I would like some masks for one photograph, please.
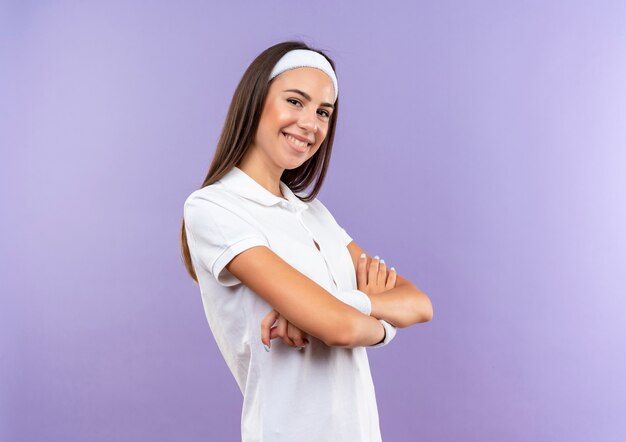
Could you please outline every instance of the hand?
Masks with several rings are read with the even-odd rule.
[[[273,308],[263,319],[261,322],[261,339],[263,343],[269,347],[271,347],[271,340],[280,337],[286,345],[294,347],[303,347],[309,343],[308,334],[301,330],[291,323]],[[276,327],[271,328],[275,321],[277,323]]]
[[[369,296],[380,293],[395,287],[396,283],[396,274],[395,270],[387,271],[386,263],[380,261],[378,256],[373,257],[368,265],[367,260],[367,256],[360,258],[357,267],[357,288]]]

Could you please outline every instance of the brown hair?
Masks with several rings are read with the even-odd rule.
[[[320,50],[313,48],[301,41],[288,41],[271,46],[258,55],[245,71],[233,95],[217,146],[206,177],[200,188],[205,187],[217,181],[232,169],[243,157],[254,138],[271,82],[268,79],[274,66],[284,54],[295,49],[306,49],[316,51],[325,57],[336,72],[334,62]],[[315,181],[312,192],[299,200],[306,202],[312,201],[317,195],[322,186],[327,170],[331,155],[338,110],[339,98],[334,104],[335,108],[331,116],[326,137],[315,154],[300,166],[294,169],[285,169],[280,179],[295,193],[302,191]],[[187,241],[184,216],[180,234],[182,256],[185,267],[193,279],[198,282],[192,263]]]

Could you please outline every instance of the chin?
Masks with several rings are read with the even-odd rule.
[[[301,166],[304,162],[305,161],[301,161],[292,159],[290,160],[286,160],[282,166],[285,169],[290,170],[295,169]]]

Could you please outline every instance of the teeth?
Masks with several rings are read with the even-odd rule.
[[[308,143],[304,142],[301,141],[288,134],[285,134],[288,139],[292,142],[298,146],[303,147],[307,147],[308,145]]]

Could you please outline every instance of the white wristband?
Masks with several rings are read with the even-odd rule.
[[[383,341],[377,344],[369,346],[371,348],[381,347],[387,345],[395,336],[397,332],[397,328],[391,324],[384,320],[380,319],[379,318],[379,322],[384,326],[386,335]]]
[[[341,301],[355,308],[364,314],[370,316],[372,308],[371,300],[367,294],[357,289],[353,289],[349,290],[345,290],[334,293],[334,296]],[[384,320],[380,319],[379,320],[385,329],[386,337],[381,343],[370,346],[370,348],[381,347],[386,345],[394,339],[397,333],[397,328],[393,325]]]
[[[350,305],[364,314],[370,316],[372,307],[371,302],[367,294],[357,289],[353,289],[349,290],[345,290],[334,293],[335,297],[346,304]]]

